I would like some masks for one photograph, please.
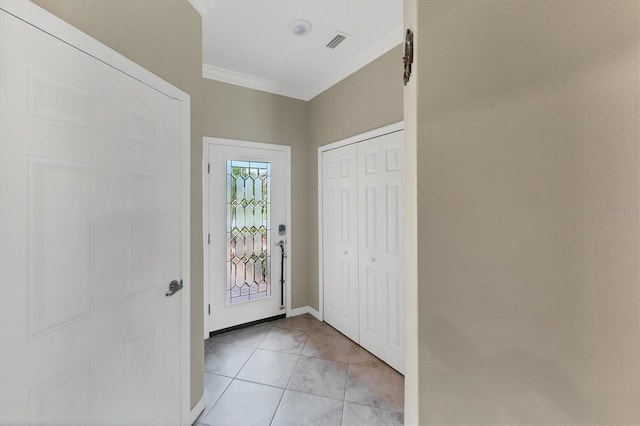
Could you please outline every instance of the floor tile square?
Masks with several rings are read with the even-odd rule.
[[[238,373],[237,378],[239,379],[285,388],[298,360],[298,355],[272,351],[257,349]]]
[[[205,353],[205,371],[210,373],[233,377],[236,375],[255,349],[247,347],[217,342],[213,342]]]
[[[266,335],[258,347],[261,349],[283,352],[295,354],[300,354],[308,336],[308,333],[300,330],[278,328],[274,327]]]
[[[272,425],[297,425],[340,426],[343,407],[343,401],[333,399],[289,390],[286,390],[284,395],[276,412]]]
[[[404,377],[390,367],[380,368],[349,364],[347,382],[345,396],[345,400],[348,401],[399,412],[403,412],[404,400]]]
[[[225,425],[269,425],[275,413],[284,391],[283,389],[259,384],[251,383],[239,380],[234,380],[212,408],[203,419],[198,421],[210,426]]]
[[[364,425],[371,426],[401,426],[404,422],[404,417],[402,413],[392,411],[353,403],[345,401],[342,421],[342,425],[347,426],[360,426]]]
[[[347,363],[349,359],[349,354],[353,344],[351,340],[343,336],[318,333],[313,333],[308,338],[302,351],[302,355],[337,361]]]
[[[344,397],[345,386],[347,375],[347,364],[329,360],[300,356],[298,363],[286,388],[303,392],[342,400]]]

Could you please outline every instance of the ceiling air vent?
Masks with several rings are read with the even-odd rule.
[[[340,44],[347,38],[348,34],[344,33],[339,33],[325,46],[334,49]]]

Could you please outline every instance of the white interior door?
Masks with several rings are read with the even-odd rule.
[[[0,236],[0,275],[3,281],[0,303],[0,424],[181,424],[181,291],[170,297],[164,296],[170,281],[181,277],[181,116],[180,103],[50,35],[0,10]]]
[[[358,254],[357,203],[358,199],[357,186],[357,149],[355,144],[324,152],[322,162],[323,168],[322,181],[323,201],[322,205],[323,243],[324,320],[353,340],[359,343],[358,264]]]
[[[404,372],[404,318],[405,310],[403,276],[403,207],[404,203],[403,190],[403,146],[404,132],[400,131],[358,143],[358,206],[359,266],[360,344],[399,371]]]
[[[219,140],[208,143],[207,206],[207,241],[209,304],[209,331],[214,331],[286,313],[284,298],[281,287],[281,250],[278,244],[282,240],[286,246],[288,230],[286,190],[289,153],[289,147],[274,145]],[[285,226],[284,234],[279,232],[280,224]]]

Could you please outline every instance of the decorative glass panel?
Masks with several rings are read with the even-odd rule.
[[[232,161],[227,161],[227,269],[228,273],[227,288],[227,304],[231,304],[271,296],[270,255],[270,178],[271,164],[263,162]]]

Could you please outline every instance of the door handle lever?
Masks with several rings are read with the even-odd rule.
[[[178,281],[179,280],[174,280],[170,282],[169,286],[169,290],[165,292],[165,296],[169,297],[170,296],[171,296],[184,287],[182,280]]]

